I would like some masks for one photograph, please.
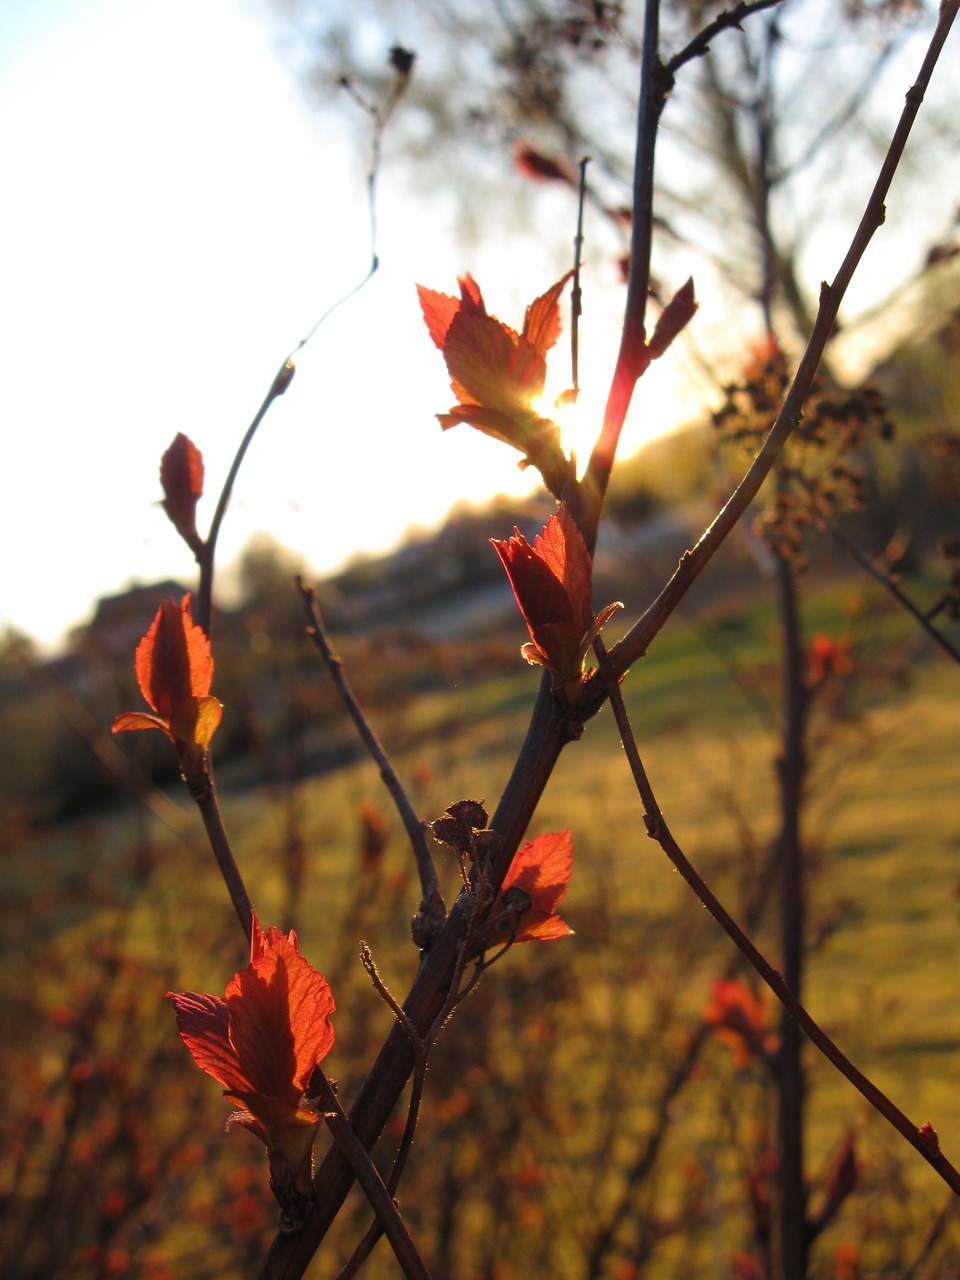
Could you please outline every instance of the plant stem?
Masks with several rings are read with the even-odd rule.
[[[243,437],[221,491],[208,536],[202,547],[198,559],[200,570],[197,607],[195,619],[209,639],[211,634],[212,593],[216,545],[221,526],[227,510],[235,481],[245,455],[261,422],[274,401],[285,392],[296,371],[291,359],[287,359],[277,372],[269,390]]]
[[[863,221],[832,287],[828,289],[793,390],[746,480],[626,639],[610,652],[610,666],[616,676],[622,675],[644,652],[752,500],[793,426],[835,319],[841,297],[882,215],[883,200],[939,53],[960,7],[960,0],[944,2],[916,87],[911,93]],[[566,743],[576,736],[576,727],[558,713],[546,674],[519,755],[491,824],[503,839],[503,849],[492,869],[492,883],[498,888]],[[277,1236],[260,1270],[260,1280],[300,1280],[349,1192],[354,1176],[335,1148],[325,1158],[317,1175],[318,1201],[299,1236]],[[391,1029],[350,1111],[351,1123],[361,1142],[370,1150],[386,1124],[413,1067],[413,1048],[405,1031],[397,1024]],[[460,958],[462,943],[470,927],[470,908],[461,894],[430,950],[426,952],[403,1009],[423,1034],[441,1009]],[[896,1108],[847,1060],[794,1000],[792,1011],[815,1044],[882,1113],[891,1107],[891,1122],[932,1165],[954,1191],[960,1194],[960,1175]],[[607,697],[607,675],[591,677],[577,710],[583,722],[598,712]],[[748,960],[751,949],[770,976],[764,978],[788,1008],[793,998],[780,977],[744,938]]]
[[[238,867],[225,829],[211,778],[209,788],[196,799],[215,857],[248,943],[251,941],[253,907]]]
[[[919,610],[906,595],[889,573],[884,572],[835,526],[831,525],[828,530],[832,536],[856,561],[864,569],[880,583],[917,622],[943,651],[949,655],[955,662],[960,663],[960,650],[931,622],[929,617]]]
[[[326,1122],[341,1153],[347,1161],[368,1199],[393,1249],[398,1262],[407,1280],[430,1280],[430,1275],[401,1217],[398,1207],[385,1186],[365,1147],[357,1137],[328,1079],[322,1071],[317,1071],[311,1083],[311,1090],[323,1109]]]

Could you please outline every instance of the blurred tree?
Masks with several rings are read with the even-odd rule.
[[[755,301],[783,338],[808,331],[821,279],[834,265],[833,227],[859,205],[900,101],[906,68],[916,65],[914,39],[929,28],[934,0],[785,0],[716,38],[705,52],[681,68],[661,129],[654,278],[681,278],[691,270],[691,253],[710,262],[709,272],[694,264],[700,293],[710,283],[723,290],[726,305]],[[635,94],[643,7],[612,0],[363,0],[337,11],[317,0],[283,0],[283,8],[309,55],[311,80],[325,99],[346,82],[374,98],[389,83],[388,49],[399,44],[417,53],[415,70],[403,111],[392,124],[390,145],[415,177],[418,193],[456,194],[460,231],[475,242],[535,229],[541,243],[555,232],[565,252],[574,222],[562,213],[582,157],[590,156],[590,198],[603,215],[588,228],[590,269],[610,283],[628,235]],[[957,193],[945,190],[941,176],[958,139],[957,119],[935,101],[927,104],[909,178],[918,197],[893,209],[893,232],[909,232],[902,252],[890,252],[861,306],[882,307],[911,280],[944,260],[931,246],[943,246],[952,232]],[[728,5],[714,0],[667,0],[661,16],[661,54],[666,63]],[[735,338],[724,315],[727,356]]]

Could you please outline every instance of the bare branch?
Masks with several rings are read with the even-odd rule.
[[[956,1195],[960,1196],[960,1173],[941,1153],[930,1125],[918,1127],[866,1076],[853,1064],[799,1002],[782,976],[766,959],[719,901],[686,857],[670,832],[656,799],[642,763],[619,687],[619,682],[601,637],[596,637],[594,647],[610,699],[623,745],[643,807],[647,834],[656,841],[703,905],[821,1053],[848,1079],[861,1094],[927,1161]]]
[[[649,290],[653,224],[653,182],[656,136],[659,123],[674,78],[664,67],[659,55],[659,0],[646,0],[633,188],[633,210],[626,306],[620,346],[599,436],[593,449],[582,485],[576,516],[589,550],[594,548],[599,518],[619,439],[637,380],[645,367],[645,316]]]
[[[253,907],[246,889],[223,823],[211,776],[209,789],[201,796],[195,797],[220,871],[248,943],[251,941]]]
[[[395,1201],[383,1183],[366,1149],[357,1137],[329,1081],[322,1070],[318,1069],[311,1080],[310,1095],[317,1099],[324,1112],[324,1118],[333,1135],[338,1148],[348,1162],[377,1216],[378,1221],[390,1242],[405,1277],[409,1280],[430,1280],[430,1275],[401,1217]]]
[[[684,65],[695,58],[703,56],[714,38],[725,29],[740,28],[742,22],[753,13],[782,4],[784,0],[745,0],[733,8],[720,14],[678,53],[666,63],[666,70],[673,76]]]
[[[196,619],[209,638],[210,631],[215,549],[220,529],[227,510],[235,481],[246,453],[260,425],[273,402],[286,391],[295,373],[294,357],[306,346],[329,317],[341,306],[363,289],[378,269],[376,187],[380,164],[383,133],[409,82],[412,59],[403,71],[395,61],[397,73],[392,93],[384,108],[372,107],[355,93],[354,97],[371,115],[374,121],[370,164],[367,177],[368,199],[368,217],[370,229],[370,262],[366,273],[356,285],[338,298],[317,320],[283,361],[262,403],[242,439],[221,492],[207,539],[202,543],[197,555],[200,573]]]
[[[305,584],[298,574],[297,583],[306,607],[309,621],[308,633],[314,640],[323,657],[335,685],[367,750],[379,768],[380,775],[399,813],[415,856],[421,889],[421,912],[423,916],[420,945],[427,945],[446,916],[436,871],[428,845],[424,826],[418,818],[399,778],[382,745],[370,725],[345,674],[342,661],[334,649],[325,628],[313,588]]]
[[[832,284],[822,283],[817,319],[796,374],[783,405],[759,453],[729,500],[693,549],[684,554],[672,578],[630,632],[610,652],[613,669],[622,675],[646,650],[688,590],[751,503],[796,424],[834,326],[842,298],[875,232],[883,223],[885,214],[884,201],[938,58],[960,6],[960,0],[950,0],[942,5],[939,18],[917,80],[906,95],[906,103],[860,223]],[[598,687],[585,701],[585,713],[602,704],[603,692]]]
[[[902,590],[892,576],[880,568],[835,526],[831,525],[829,529],[830,534],[857,562],[865,570],[889,592],[926,632],[934,642],[942,648],[955,662],[960,663],[960,650],[931,622],[930,617],[917,608]]]

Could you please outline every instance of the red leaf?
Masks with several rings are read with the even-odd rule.
[[[526,311],[523,334],[542,356],[557,342],[561,329],[559,298],[567,282],[574,274],[572,270],[546,292],[529,305]]]
[[[225,1001],[217,996],[189,993],[177,994],[167,993],[174,1006],[179,1031],[198,1066],[232,1093],[248,1091],[254,1087],[245,1074],[229,1036],[229,1012]]]
[[[303,1095],[313,1070],[328,1054],[335,1039],[330,1017],[336,1007],[328,983],[298,952],[295,932],[286,935],[274,927],[265,934],[254,914],[250,965],[236,974],[226,988],[225,998],[191,993],[167,994],[174,1006],[180,1034],[199,1067],[223,1085],[226,1094],[248,1110],[232,1118],[260,1135],[270,1148],[282,1154],[298,1168],[311,1144],[319,1117],[302,1106]]]
[[[193,546],[199,542],[195,520],[197,503],[203,492],[204,468],[201,453],[185,434],[179,433],[162,457],[160,468],[160,480],[165,495],[162,505],[178,532],[189,545]]]
[[[514,161],[519,172],[530,179],[538,181],[560,181],[569,185],[577,186],[577,179],[568,167],[536,150],[531,146],[521,143],[515,148]]]
[[[503,882],[501,892],[491,911],[492,917],[501,909],[504,896],[512,888],[522,889],[530,898],[530,908],[521,915],[514,943],[538,940],[549,940],[569,935],[573,930],[556,914],[558,905],[566,894],[572,870],[573,845],[571,830],[560,833],[543,834],[528,843],[517,853]]]
[[[660,316],[648,346],[648,351],[651,359],[660,358],[682,330],[692,319],[699,306],[695,298],[692,278],[688,278],[668,304]]]
[[[703,1012],[704,1020],[715,1027],[718,1037],[729,1045],[734,1052],[738,1067],[745,1067],[752,1057],[769,1060],[778,1046],[778,1037],[769,1029],[767,1005],[750,987],[740,979],[722,979],[712,982],[713,1001]]]
[[[203,770],[203,756],[222,717],[222,705],[209,695],[214,667],[208,639],[201,628],[191,620],[189,593],[178,606],[174,600],[163,601],[151,626],[136,650],[135,669],[142,694],[157,716],[151,717],[143,713],[123,713],[114,721],[113,732],[157,727],[167,734],[176,744],[184,774],[191,779]]]
[[[537,403],[543,393],[546,375],[545,353],[555,343],[560,327],[558,298],[569,276],[555,285],[528,307],[522,335],[487,313],[477,283],[468,275],[460,278],[460,299],[418,286],[420,305],[432,341],[442,351],[458,403],[446,414],[438,415],[444,429],[464,421],[518,449],[525,456],[522,465],[535,464],[554,493],[561,494],[569,477],[569,465],[559,443],[559,429],[554,422],[541,417]]]
[[[522,649],[527,661],[547,667],[553,674],[555,683],[569,690],[581,681],[584,658],[598,631],[616,606],[610,606],[594,618],[591,600],[592,561],[580,530],[564,505],[551,517],[532,547],[518,530],[507,540],[490,539],[505,568],[531,638],[531,643]]]

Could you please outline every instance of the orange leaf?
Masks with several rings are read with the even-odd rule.
[[[517,145],[514,155],[514,162],[519,172],[534,181],[560,181],[570,185],[576,185],[577,179],[568,167],[526,144]]]
[[[189,594],[184,596],[180,607],[172,600],[163,601],[153,623],[136,650],[135,667],[140,689],[149,705],[173,727],[174,718],[196,704],[195,700],[209,694],[214,667],[209,642],[202,629],[192,621]]]
[[[327,1056],[335,1039],[330,1017],[336,1007],[328,982],[299,954],[295,932],[286,935],[274,927],[265,932],[253,915],[250,965],[236,974],[227,987],[224,999],[210,995],[167,993],[175,1009],[180,1034],[199,1067],[223,1085],[226,1095],[247,1108],[230,1119],[251,1129],[297,1168],[312,1144],[318,1116],[302,1106],[303,1095],[315,1067]]]
[[[462,421],[513,446],[525,455],[523,465],[535,464],[554,493],[561,494],[569,478],[569,464],[559,444],[559,428],[551,420],[542,418],[536,404],[543,393],[546,375],[545,353],[555,342],[560,330],[558,298],[569,276],[565,277],[528,307],[522,335],[487,313],[477,284],[469,275],[459,278],[460,299],[417,286],[421,307],[430,337],[443,354],[457,402],[447,414],[437,415],[444,429]]]
[[[599,630],[617,606],[609,606],[594,618],[591,600],[592,561],[579,528],[564,505],[549,520],[532,547],[519,531],[505,541],[490,539],[508,575],[532,641],[522,649],[526,661],[547,667],[553,674],[556,683],[568,689],[580,681],[586,652]]]
[[[556,913],[558,905],[566,894],[572,870],[573,844],[570,829],[560,833],[542,834],[526,844],[516,855],[504,880],[500,894],[491,911],[493,917],[502,906],[502,900],[511,888],[523,890],[530,897],[530,908],[523,913],[514,939],[515,943],[559,938],[571,934],[572,930]]]
[[[575,274],[571,270],[546,292],[529,305],[526,311],[523,335],[542,356],[557,342],[561,329],[559,298],[567,282]]]
[[[658,320],[648,346],[650,358],[657,359],[663,354],[682,330],[692,319],[699,307],[694,294],[693,278],[689,278],[666,306]]]
[[[189,593],[178,606],[174,600],[163,601],[151,626],[136,650],[135,669],[141,692],[155,714],[127,712],[117,717],[113,726],[114,732],[152,728],[160,729],[174,742],[180,758],[181,768],[188,781],[200,785],[206,774],[204,754],[222,717],[222,704],[209,694],[214,668],[209,641],[201,628],[191,620]]]
[[[113,723],[112,732],[158,729],[165,733],[169,738],[173,740],[168,724],[157,716],[139,712],[126,712],[117,716]]]

